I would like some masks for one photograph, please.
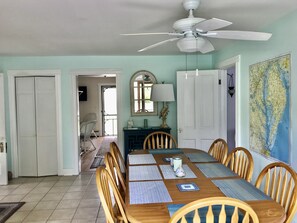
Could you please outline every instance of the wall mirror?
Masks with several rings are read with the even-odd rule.
[[[130,81],[131,113],[132,116],[138,116],[157,115],[157,102],[150,101],[150,100],[152,85],[156,83],[156,79],[154,75],[150,72],[149,71],[141,70],[142,71],[137,71],[132,77]]]

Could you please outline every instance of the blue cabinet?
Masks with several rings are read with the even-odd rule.
[[[170,128],[150,127],[148,128],[125,128],[123,129],[124,133],[124,141],[125,161],[126,159],[128,154],[133,151],[136,150],[142,150],[143,148],[143,143],[147,135],[148,135],[153,132],[160,131],[167,132],[165,133],[170,133],[171,129],[172,128]]]

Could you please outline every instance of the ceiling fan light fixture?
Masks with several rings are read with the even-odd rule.
[[[179,40],[177,43],[177,45],[180,51],[183,52],[191,53],[192,52],[200,51],[200,49],[204,46],[205,40],[203,38],[199,37],[197,37],[197,39],[194,37],[187,37],[189,38],[184,38]]]

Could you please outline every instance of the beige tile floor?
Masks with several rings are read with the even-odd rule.
[[[20,178],[14,179],[6,186],[0,186],[0,202],[15,202],[22,201],[27,202],[15,213],[5,222],[37,222],[68,223],[72,222],[79,223],[89,222],[98,223],[105,223],[105,217],[97,191],[95,176],[95,172],[84,172],[77,176],[61,176],[34,178]]]

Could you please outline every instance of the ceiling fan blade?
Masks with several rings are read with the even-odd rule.
[[[232,24],[233,23],[225,20],[214,18],[206,20],[205,20],[194,25],[193,28],[194,31],[203,32],[205,32],[222,28],[228,26]]]
[[[199,51],[204,54],[205,53],[206,53],[210,52],[214,50],[214,47],[210,41],[205,38],[202,39],[204,39],[204,43],[202,47],[201,47]]]
[[[159,32],[155,33],[137,33],[125,34],[121,34],[119,35],[126,36],[138,36],[153,35],[162,35],[177,36],[182,36],[185,34],[178,33],[162,32]]]
[[[241,31],[223,30],[219,30],[217,31],[210,31],[204,34],[205,33],[199,33],[199,35],[204,36],[215,38],[229,39],[240,40],[245,40],[264,41],[269,40],[272,35],[271,33],[258,32],[248,31]]]
[[[172,39],[168,39],[154,44],[146,47],[142,49],[138,50],[138,52],[142,52],[147,50],[150,49],[154,48],[161,45],[166,44],[164,43],[175,41],[181,39],[179,38],[170,38]]]

